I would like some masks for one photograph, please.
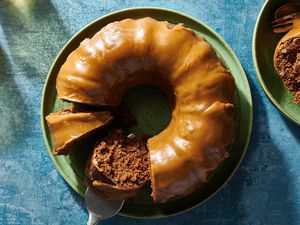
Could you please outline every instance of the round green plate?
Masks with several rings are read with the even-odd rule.
[[[236,80],[237,92],[236,102],[238,106],[237,131],[237,138],[235,142],[229,150],[231,154],[230,157],[225,160],[209,182],[203,185],[197,190],[187,197],[164,204],[155,204],[150,196],[151,190],[150,186],[146,187],[134,198],[126,201],[122,209],[119,214],[125,216],[139,218],[153,218],[164,217],[180,213],[192,208],[202,203],[218,191],[229,179],[237,168],[247,149],[252,127],[252,103],[251,94],[247,78],[242,67],[234,53],[219,35],[202,23],[188,16],[169,10],[157,8],[133,8],[112,13],[96,20],[88,25],[76,34],[63,48],[55,60],[49,72],[45,85],[42,98],[41,109],[41,123],[46,145],[51,158],[56,167],[69,185],[82,196],[86,188],[83,181],[84,177],[84,170],[88,153],[82,150],[74,151],[69,157],[64,156],[54,157],[51,151],[51,140],[44,116],[67,105],[57,99],[55,85],[57,73],[69,54],[78,47],[80,42],[87,37],[91,37],[104,26],[111,22],[128,18],[139,18],[148,16],[161,20],[166,20],[172,23],[182,23],[207,39],[230,70]],[[155,133],[163,128],[167,123],[169,119],[170,113],[167,106],[166,97],[155,89],[148,87],[139,87],[130,91],[125,97],[129,108],[137,118],[138,122],[143,121],[149,121],[140,126],[141,130],[145,129],[145,133]],[[147,112],[147,106],[152,109],[152,113]],[[164,107],[157,107],[159,105]]]
[[[253,44],[252,48],[254,65],[256,70],[259,81],[264,91],[274,105],[288,118],[296,123],[300,125],[300,105],[293,104],[293,95],[287,91],[279,76],[275,70],[273,64],[273,55],[277,44],[281,38],[285,34],[277,34],[273,33],[272,29],[271,24],[274,19],[275,11],[282,5],[289,2],[294,2],[296,1],[273,0],[268,0],[264,5],[258,17],[254,31],[253,38]]]

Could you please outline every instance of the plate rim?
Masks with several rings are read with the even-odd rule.
[[[271,102],[283,116],[292,122],[293,122],[298,125],[300,125],[300,121],[299,121],[283,109],[281,105],[273,96],[269,90],[267,86],[263,80],[259,67],[258,63],[257,50],[256,52],[257,37],[258,29],[261,19],[261,17],[266,7],[270,4],[271,4],[269,0],[265,2],[261,8],[256,21],[253,33],[252,42],[252,58],[254,67],[256,72],[256,76],[265,94]]]
[[[224,46],[226,50],[233,59],[237,67],[241,73],[240,75],[244,77],[245,82],[244,84],[247,90],[246,93],[250,111],[249,112],[247,135],[241,155],[234,170],[232,170],[230,175],[223,184],[218,187],[212,194],[202,201],[184,210],[177,212],[173,214],[165,215],[161,214],[153,216],[135,216],[120,212],[117,214],[128,218],[145,219],[155,219],[164,218],[181,214],[197,207],[201,205],[214,196],[230,181],[239,167],[247,151],[252,134],[253,124],[253,103],[252,94],[249,82],[249,80],[241,63],[236,55],[224,39],[220,35],[207,25],[200,20],[179,11],[167,8],[161,7],[152,7],[144,6],[142,7],[134,7],[126,8],[119,10],[113,11],[102,16],[92,21],[83,27],[70,38],[68,40],[57,54],[47,74],[42,92],[41,105],[40,115],[41,125],[43,136],[47,151],[56,169],[68,184],[75,192],[81,196],[73,186],[74,186],[66,174],[61,170],[59,165],[52,154],[52,150],[49,144],[47,139],[46,128],[45,115],[46,90],[50,80],[51,74],[54,67],[58,59],[64,50],[82,31],[86,29],[93,24],[108,17],[118,14],[130,11],[136,11],[151,10],[163,12],[168,12],[177,15],[181,17],[185,17],[190,20],[202,26],[210,32],[214,34],[218,41]]]

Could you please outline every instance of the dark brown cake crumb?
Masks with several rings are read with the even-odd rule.
[[[275,60],[275,67],[277,71],[285,85],[288,90],[289,91],[295,93],[294,98],[294,102],[299,104],[300,102],[300,37],[292,37],[280,44],[277,50],[278,52],[277,56]]]
[[[142,186],[150,179],[149,158],[148,152],[143,141],[138,138],[128,138],[121,134],[121,132],[116,132],[110,133],[110,134],[98,142],[95,148],[93,157],[92,162],[102,174],[109,178],[112,182],[119,186],[127,188],[137,188]]]

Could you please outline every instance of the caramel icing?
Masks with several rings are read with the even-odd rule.
[[[227,155],[226,148],[234,139],[235,108],[234,104],[235,90],[235,82],[229,71],[223,65],[208,42],[181,24],[173,25],[150,18],[136,19],[127,19],[109,24],[103,28],[90,39],[85,39],[76,50],[72,52],[58,74],[57,81],[57,88],[58,96],[64,100],[95,105],[105,105],[114,106],[119,104],[123,95],[129,88],[142,84],[151,84],[159,87],[167,93],[174,102],[171,121],[164,131],[148,140],[148,146],[150,154],[152,194],[155,201],[163,202],[189,194],[200,185],[208,180],[208,176],[214,171]],[[156,71],[156,73],[148,73],[144,71]]]
[[[64,155],[68,154],[71,149],[70,148],[73,144],[84,136],[89,134],[94,131],[108,124],[112,119],[112,117],[109,112],[79,112],[75,113],[69,112],[56,112],[49,114],[46,118],[50,132],[53,146],[53,151],[54,155]]]

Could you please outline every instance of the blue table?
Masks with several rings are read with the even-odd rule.
[[[102,223],[105,224],[201,224],[205,225],[214,224],[222,225],[244,224],[251,225],[260,224],[273,225],[300,224],[300,127],[290,122],[279,113],[266,97],[257,81],[252,62],[251,48],[252,34],[256,19],[264,0],[239,1],[235,0],[191,0],[187,1],[173,0],[168,1],[156,0],[142,0],[137,4],[135,0],[117,1],[101,0],[103,1],[85,0],[64,1],[58,0],[0,0],[0,175],[0,224],[52,224],[85,224],[87,216],[82,199],[66,184],[53,165],[45,148],[40,127],[40,104],[42,89],[47,72],[55,57],[68,39],[89,22],[112,11],[128,7],[141,6],[159,6],[182,11],[204,22],[218,32],[228,42],[239,58],[248,76],[252,90],[254,105],[254,124],[252,136],[248,151],[239,169],[227,185],[216,195],[203,205],[184,214],[169,218],[157,220],[136,220],[117,216]]]

